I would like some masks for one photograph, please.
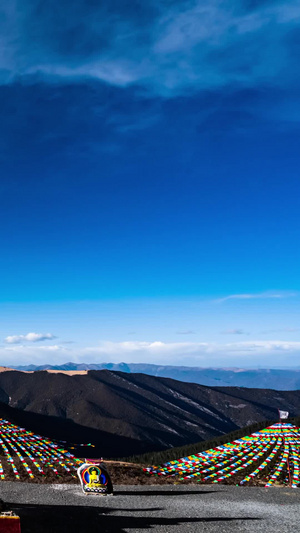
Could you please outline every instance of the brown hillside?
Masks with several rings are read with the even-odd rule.
[[[60,427],[60,433],[52,436],[56,438],[64,438],[64,431],[77,437],[78,432],[74,428],[81,428],[81,441],[86,441],[91,431],[116,439],[124,438],[124,446],[120,443],[119,450],[114,449],[112,456],[122,457],[131,453],[130,446],[133,445],[134,453],[169,448],[212,438],[261,420],[277,418],[277,408],[289,410],[292,417],[300,413],[300,391],[281,392],[261,389],[225,388],[209,387],[141,374],[129,374],[103,370],[101,371],[90,371],[85,375],[78,374],[72,375],[44,371],[25,373],[16,371],[2,372],[0,376],[0,401],[21,412],[43,416],[43,420],[51,417],[51,431],[55,431],[55,426]],[[46,434],[35,423],[35,431]]]

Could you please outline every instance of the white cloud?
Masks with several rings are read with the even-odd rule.
[[[38,342],[46,340],[51,340],[57,337],[55,337],[55,336],[50,333],[43,334],[39,333],[32,333],[34,332],[23,335],[16,335],[8,336],[4,339],[7,344],[19,344],[23,342]]]
[[[289,364],[297,365],[300,352],[300,342],[257,340],[259,341],[247,341],[221,344],[208,342],[187,342],[173,343],[136,341],[115,343],[109,341],[101,343],[98,347],[85,348],[82,353],[86,361],[92,358],[93,362],[102,361],[117,362],[121,361],[132,362],[152,362],[158,364],[166,364],[204,366],[216,366],[241,365],[252,366],[253,364],[269,366]]]
[[[162,365],[176,365],[210,367],[237,367],[248,368],[258,367],[271,368],[299,366],[300,341],[293,342],[282,340],[258,340],[256,341],[249,341],[225,343],[201,342],[172,342],[168,343],[160,341],[135,341],[113,342],[109,341],[101,342],[98,346],[82,347],[76,347],[59,344],[50,346],[13,344],[0,347],[0,356],[2,365],[11,366],[33,364],[37,365],[44,364],[62,364],[68,361],[92,363],[112,362],[143,363],[150,363]]]
[[[191,342],[167,343],[160,341],[149,342],[145,341],[126,341],[117,343],[109,341],[103,342],[98,347],[86,348],[86,352],[97,350],[100,353],[111,354],[124,353],[131,353],[142,352],[147,354],[155,353],[159,353],[163,354],[168,353],[210,353],[214,352],[219,353],[237,352],[259,351],[281,350],[285,351],[292,350],[300,350],[300,342],[279,341],[272,341],[259,340],[257,341],[246,341],[234,343],[230,343],[222,344],[206,342]]]

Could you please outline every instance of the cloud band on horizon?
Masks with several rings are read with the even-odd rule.
[[[259,341],[246,341],[221,344],[208,342],[193,342],[167,343],[159,341],[150,342],[144,341],[129,341],[119,342],[105,341],[96,346],[78,348],[74,350],[63,345],[39,346],[28,346],[12,343],[8,346],[0,348],[0,355],[5,364],[12,365],[29,363],[42,364],[49,364],[48,354],[51,354],[51,364],[62,364],[66,361],[96,363],[108,362],[149,363],[169,365],[215,367],[233,366],[246,367],[256,365],[260,366],[263,359],[265,368],[273,368],[285,366],[298,366],[300,350],[300,341],[265,340]]]

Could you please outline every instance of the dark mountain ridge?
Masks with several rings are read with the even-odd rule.
[[[37,417],[34,421],[34,431],[54,437],[70,441],[70,430],[73,440],[84,442],[96,440],[99,446],[109,450],[109,441],[115,442],[109,456],[116,457],[179,446],[213,438],[256,422],[277,418],[278,408],[290,411],[291,417],[300,414],[300,391],[281,391],[227,387],[208,387],[192,383],[186,383],[166,378],[159,378],[143,374],[130,374],[106,370],[98,371],[93,370],[84,375],[51,374],[45,371],[26,373],[14,371],[0,373],[0,401],[19,413],[39,415],[44,425],[39,430]],[[46,419],[51,420],[51,434],[46,432],[47,426]],[[60,428],[59,435],[54,435],[55,421]],[[65,423],[65,433],[61,420]]]
[[[94,370],[100,370],[104,369],[129,373],[142,373],[159,377],[167,377],[181,381],[197,383],[208,386],[233,386],[253,388],[268,388],[280,390],[295,390],[300,389],[300,368],[286,369],[254,369],[232,368],[209,368],[178,366],[172,366],[158,365],[142,363],[138,364],[130,363],[103,363],[97,364],[75,363],[69,362],[62,365],[42,365],[40,366],[30,365],[18,367],[15,369],[28,371],[45,370],[75,371]]]

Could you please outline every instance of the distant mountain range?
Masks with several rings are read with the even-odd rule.
[[[280,391],[231,387],[211,387],[138,373],[128,373],[105,370],[98,371],[92,370],[85,374],[67,375],[63,373],[4,371],[0,373],[0,416],[5,417],[36,432],[54,438],[76,442],[92,442],[96,444],[96,449],[89,449],[95,456],[118,457],[179,446],[213,438],[254,423],[266,420],[276,420],[278,416],[277,409],[288,410],[293,417],[300,414],[300,391]]]
[[[279,390],[295,390],[300,389],[300,369],[261,369],[223,368],[207,368],[176,366],[169,366],[149,364],[106,363],[96,364],[78,364],[70,362],[63,365],[57,366],[46,365],[38,366],[33,365],[14,367],[20,370],[32,371],[43,370],[78,371],[89,370],[101,370],[105,369],[115,371],[121,371],[127,373],[141,373],[158,377],[166,377],[186,382],[196,383],[208,386],[229,386],[253,388],[265,388]]]

